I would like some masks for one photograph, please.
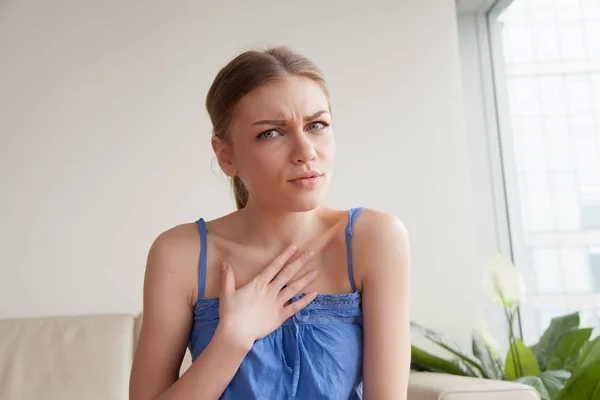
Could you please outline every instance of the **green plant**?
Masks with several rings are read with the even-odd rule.
[[[438,372],[489,379],[515,381],[532,386],[539,392],[543,400],[600,400],[600,337],[591,340],[592,328],[580,328],[580,318],[578,312],[554,318],[538,342],[530,347],[514,334],[516,317],[523,292],[522,279],[511,262],[497,254],[487,265],[487,285],[491,290],[491,299],[503,307],[508,325],[509,348],[504,359],[500,358],[498,347],[485,327],[481,326],[472,333],[472,356],[465,353],[456,345],[440,334],[415,323],[411,323],[412,330],[439,346],[454,356],[450,359],[444,359],[412,345],[411,367],[415,370]]]

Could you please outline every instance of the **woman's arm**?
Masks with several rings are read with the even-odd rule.
[[[220,327],[205,350],[180,379],[179,372],[191,331],[193,303],[190,287],[190,274],[183,266],[190,263],[190,253],[197,257],[197,251],[190,251],[185,244],[186,238],[179,232],[171,230],[161,235],[152,246],[148,257],[144,287],[144,309],[143,322],[133,364],[130,383],[130,400],[197,399],[218,399],[236,372],[243,359],[249,350],[249,346],[236,343],[234,335],[229,335],[226,330]]]
[[[353,255],[362,285],[362,303],[364,319],[363,387],[365,399],[391,399],[406,400],[411,353],[409,307],[410,257],[408,236],[402,223],[394,216],[371,210],[365,210],[364,216],[357,221],[357,228],[353,245]]]

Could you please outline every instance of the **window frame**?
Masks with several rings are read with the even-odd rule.
[[[572,308],[570,298],[577,297],[587,303],[596,304],[600,299],[600,293],[567,293],[553,294],[537,293],[533,263],[533,252],[528,250],[523,230],[510,228],[523,226],[520,201],[509,201],[520,198],[518,173],[513,144],[513,137],[507,85],[497,84],[507,80],[502,42],[501,22],[497,18],[516,0],[458,0],[457,10],[465,102],[465,118],[473,187],[473,199],[476,220],[485,221],[477,226],[478,258],[482,262],[496,250],[515,262],[522,273],[528,290],[540,299],[529,299],[526,305],[519,310],[518,327],[520,335],[527,341],[536,340],[544,327],[540,326],[540,313],[551,313],[553,308]],[[492,331],[505,332],[506,326],[498,309],[484,300],[482,311],[490,321]]]
[[[478,259],[482,264],[494,252],[499,252],[513,260],[529,259],[524,237],[519,237],[518,230],[511,230],[511,224],[522,224],[520,206],[507,200],[513,196],[518,196],[518,179],[513,148],[508,101],[508,94],[505,88],[495,83],[505,79],[504,60],[501,43],[501,34],[497,18],[514,0],[463,0],[457,9],[459,32],[462,32],[461,45],[467,40],[472,43],[461,48],[461,58],[463,73],[463,87],[465,91],[465,114],[468,142],[473,143],[469,151],[472,181],[474,186],[473,199],[476,206],[476,219],[485,223],[477,228],[478,247],[479,251]],[[484,300],[483,312],[490,317],[489,323],[492,330],[498,332],[504,332],[507,328],[502,312]],[[523,338],[522,323],[537,324],[538,319],[534,308],[519,309],[517,330]],[[532,276],[524,274],[526,287],[532,287]],[[486,208],[477,206],[483,204],[491,205]],[[484,153],[484,157],[476,156]],[[467,70],[471,74],[466,76]]]

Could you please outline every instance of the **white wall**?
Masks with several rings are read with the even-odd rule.
[[[155,235],[175,224],[220,215],[235,208],[226,183],[212,159],[209,122],[204,109],[204,96],[217,70],[236,53],[254,45],[286,44],[304,53],[320,65],[328,77],[333,95],[334,121],[338,142],[336,173],[328,203],[334,207],[369,206],[398,214],[410,231],[413,254],[412,319],[467,343],[476,312],[480,286],[472,228],[473,214],[466,138],[464,130],[456,14],[452,0],[266,2],[167,1],[141,2],[63,0],[48,2],[40,1],[4,1],[0,7],[0,126],[1,135],[0,204],[0,317],[140,311],[143,272],[147,251]]]

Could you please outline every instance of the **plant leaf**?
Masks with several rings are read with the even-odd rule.
[[[505,370],[504,372],[506,380],[515,380],[519,377],[533,376],[536,377],[540,375],[540,368],[533,352],[519,339],[515,339],[511,344],[505,363]],[[515,370],[515,365],[519,365],[520,360],[521,370]]]
[[[503,380],[503,372],[501,360],[497,358],[485,342],[480,334],[476,331],[473,332],[472,347],[473,354],[481,361],[481,365],[486,375],[492,379]]]
[[[438,345],[461,359],[465,364],[465,368],[470,370],[472,376],[478,376],[486,378],[490,378],[479,364],[461,351],[457,344],[449,341],[441,334],[417,324],[411,321],[411,328],[424,337]],[[473,370],[474,367],[478,373]]]
[[[551,400],[550,396],[540,377],[536,376],[525,376],[514,380],[517,382],[525,384],[531,386],[537,390],[543,400]]]
[[[600,337],[596,337],[593,341],[587,343],[582,346],[577,364],[573,372],[574,374],[592,364],[600,364]]]
[[[581,348],[589,339],[592,333],[592,328],[586,328],[567,332],[569,333],[564,334],[551,351],[546,366],[546,370],[571,370],[576,366],[579,356],[579,352]]]
[[[574,378],[569,380],[563,389],[558,394],[555,398],[555,400],[600,400],[600,363],[595,364],[588,364],[586,368],[581,371]]]
[[[589,399],[596,400],[600,399],[600,337],[598,337],[590,342],[586,342],[580,350],[580,356],[576,367],[572,372],[572,376],[567,381],[563,389],[558,394],[556,399],[560,400],[585,399]]]
[[[459,358],[453,358],[449,360],[449,361],[455,365],[460,369],[468,376],[473,377],[481,377],[481,375],[471,367],[469,365],[465,364],[463,360]]]
[[[545,371],[539,376],[546,389],[549,395],[550,399],[553,399],[556,395],[564,386],[566,381],[570,378],[571,374],[569,371],[563,370],[554,370],[550,371]]]
[[[551,321],[550,325],[543,334],[538,344],[531,347],[531,349],[535,355],[539,365],[542,370],[545,370],[548,358],[551,353],[563,335],[578,328],[580,323],[579,312],[553,318]]]
[[[433,372],[439,372],[463,376],[469,376],[469,374],[463,370],[457,365],[450,361],[436,356],[416,347],[417,346],[411,345],[411,368],[418,370],[423,370]]]
[[[589,341],[585,343],[584,343],[579,351],[577,363],[574,369],[575,370],[585,361],[585,357],[581,357],[584,355],[588,356],[587,355],[591,348],[594,344],[594,341]]]

